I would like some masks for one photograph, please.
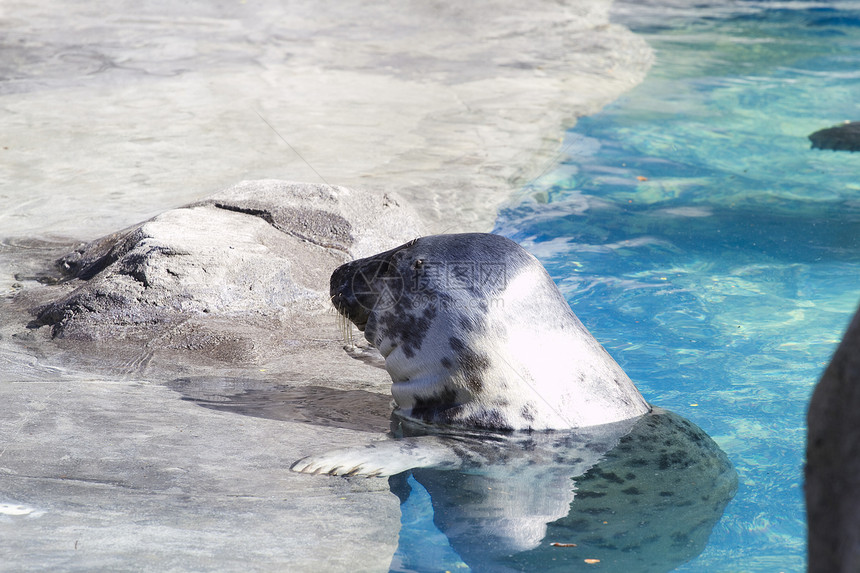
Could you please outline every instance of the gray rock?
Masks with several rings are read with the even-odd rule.
[[[816,149],[839,151],[849,151],[851,152],[860,151],[860,122],[845,122],[844,124],[835,126],[817,131],[808,136],[812,143],[811,148]]]
[[[53,288],[53,300],[37,308],[33,327],[50,326],[51,337],[86,341],[119,340],[162,349],[191,350],[196,354],[231,364],[256,363],[277,358],[290,338],[300,344],[311,333],[334,324],[329,318],[328,283],[331,271],[343,262],[387,249],[420,235],[420,224],[414,213],[391,196],[332,186],[267,180],[244,182],[196,203],[164,213],[142,223],[84,245],[58,260],[66,279]],[[41,294],[51,297],[52,288]]]
[[[808,411],[808,438],[805,488],[809,534],[809,572],[860,572],[860,311],[855,315],[831,361],[814,391]]]

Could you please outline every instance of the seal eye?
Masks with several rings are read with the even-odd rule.
[[[418,269],[423,267],[424,265],[424,260],[422,259],[416,259],[413,263],[413,269]]]

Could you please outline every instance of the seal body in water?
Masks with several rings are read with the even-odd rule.
[[[398,416],[423,423],[493,430],[543,430],[579,428],[631,419],[647,413],[651,409],[626,374],[579,321],[542,265],[531,254],[509,239],[493,234],[470,233],[423,237],[373,257],[352,261],[336,269],[331,278],[331,300],[339,312],[353,322],[385,359],[385,366],[393,381],[392,392]]]
[[[411,478],[429,494],[434,523],[465,562],[476,571],[567,571],[596,558],[612,570],[667,571],[697,555],[736,489],[737,477],[723,451],[701,430],[679,416],[649,406],[624,372],[580,323],[540,263],[511,240],[488,234],[426,236],[371,258],[354,261],[336,269],[331,278],[332,303],[381,353],[393,381],[392,439],[311,455],[292,464],[293,472],[350,476],[390,476],[390,489],[403,500],[411,499]]]
[[[295,471],[353,476],[389,476],[389,488],[405,502],[417,484],[425,490],[429,500],[418,497],[412,502],[426,512],[432,506],[433,523],[447,538],[454,551],[475,571],[576,571],[585,559],[597,559],[610,571],[666,572],[699,555],[737,486],[737,476],[727,457],[704,431],[679,416],[656,407],[646,415],[613,423],[565,430],[536,432],[506,432],[414,424],[395,417],[392,431],[400,439],[378,440],[360,448],[344,448],[305,458],[292,466]],[[433,558],[422,552],[417,555],[416,570],[445,570],[426,563]],[[413,570],[407,565],[396,570]]]

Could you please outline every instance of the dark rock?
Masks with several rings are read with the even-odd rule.
[[[809,572],[860,572],[860,311],[857,311],[829,365],[815,389],[808,411],[808,434],[805,490],[807,509],[809,548]]]
[[[860,151],[860,122],[846,122],[846,123],[817,131],[809,136],[813,149],[828,149],[836,151]]]

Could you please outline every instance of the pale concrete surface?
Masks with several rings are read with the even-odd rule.
[[[0,431],[4,437],[0,458],[0,534],[3,538],[1,571],[385,571],[396,547],[399,524],[398,498],[389,493],[387,480],[322,479],[288,472],[289,462],[304,455],[307,445],[292,437],[308,433],[305,425],[212,411],[180,399],[175,392],[156,384],[123,382],[94,378],[87,380],[34,380],[2,383],[0,390],[3,412]],[[315,426],[312,440],[322,448],[353,442],[356,432]]]
[[[578,115],[594,112],[642,79],[651,61],[650,49],[626,29],[608,23],[609,0],[521,3],[506,0],[468,6],[457,3],[280,2],[92,3],[9,1],[0,6],[0,40],[9,56],[0,63],[0,112],[4,128],[0,172],[0,507],[0,570],[134,570],[385,571],[398,541],[399,503],[385,482],[336,480],[289,473],[289,464],[312,451],[382,438],[389,381],[370,356],[344,354],[335,317],[320,311],[309,319],[246,309],[242,318],[190,307],[194,320],[251,325],[258,336],[234,355],[205,335],[188,337],[185,346],[107,337],[48,339],[48,327],[29,329],[22,308],[51,300],[51,293],[74,285],[48,285],[50,261],[68,253],[79,241],[91,241],[246,179],[272,178],[332,183],[400,196],[420,214],[416,232],[489,230],[496,208],[521,184],[542,173],[559,150],[559,137]],[[302,269],[304,280],[323,280],[326,265]],[[235,212],[263,232],[271,231],[254,216]],[[223,221],[213,229],[235,230]]]
[[[396,192],[420,208],[431,232],[489,231],[497,208],[519,186],[544,172],[559,151],[562,132],[579,116],[594,112],[643,79],[653,57],[646,43],[608,19],[610,0],[540,1],[526,4],[512,0],[476,3],[339,1],[335,2],[256,0],[245,2],[89,2],[11,0],[0,5],[0,40],[10,57],[0,64],[0,111],[3,115],[3,160],[0,164],[0,223],[6,236],[57,234],[92,239],[215,192],[238,180],[269,178],[318,182]]]

